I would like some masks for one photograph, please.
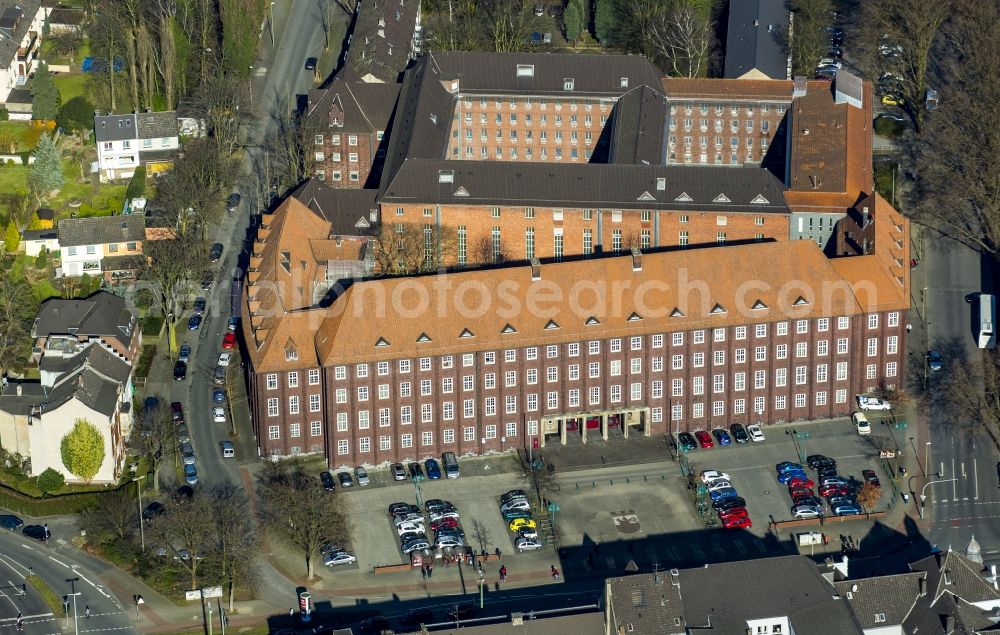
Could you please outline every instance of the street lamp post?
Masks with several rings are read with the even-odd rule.
[[[140,528],[141,550],[144,553],[144,531],[142,513],[141,490],[141,482],[148,476],[148,472],[147,475],[132,479],[137,485],[138,518]]]
[[[271,43],[272,49],[274,46],[273,17],[273,8],[276,3],[272,1],[270,4],[270,11],[268,21]]]
[[[250,74],[248,83],[249,89],[249,99],[251,107],[253,106],[253,92],[252,87],[253,75],[253,71],[254,67],[251,65],[249,68]]]
[[[73,608],[74,630],[75,635],[79,634],[78,627],[77,604],[76,597],[83,594],[80,592],[75,592],[75,582],[78,578],[66,580],[71,583],[71,587],[72,591],[66,595],[73,598]]]

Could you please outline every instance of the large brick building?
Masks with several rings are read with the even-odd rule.
[[[627,433],[657,434],[759,420],[765,423],[849,414],[854,395],[900,381],[909,283],[909,224],[873,191],[871,171],[871,86],[845,73],[836,84],[803,81],[665,80],[640,57],[434,52],[406,72],[381,140],[385,160],[362,179],[379,187],[354,191],[322,188],[324,204],[287,205],[263,219],[245,286],[244,329],[250,355],[252,413],[262,455],[282,456],[323,451],[331,465],[374,464],[453,451],[464,454]],[[422,229],[427,253],[437,251],[451,271],[432,276],[333,283],[315,242],[331,241],[331,228],[322,208],[403,231],[407,225]],[[708,135],[736,138],[737,158],[686,154],[702,142],[685,139],[680,161],[670,127],[701,129],[704,110]],[[587,311],[581,309],[579,280],[616,290]],[[691,280],[707,280],[694,304],[684,290]],[[469,312],[485,296],[500,304]],[[535,310],[539,294],[546,297],[548,311]],[[656,300],[634,295],[636,289],[652,290]],[[505,266],[482,269],[475,265],[500,261]]]

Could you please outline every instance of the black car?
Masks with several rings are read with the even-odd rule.
[[[223,252],[224,246],[220,243],[213,243],[210,248],[209,255],[209,260],[212,262],[216,262],[220,260]]]
[[[425,502],[425,510],[429,513],[433,513],[450,509],[454,509],[454,505],[448,501],[437,499],[430,499]]]
[[[457,604],[448,612],[447,616],[451,620],[467,619],[475,616],[478,610],[476,604],[473,602],[464,602]]]
[[[226,205],[227,211],[232,212],[236,211],[240,205],[241,201],[241,195],[236,192],[232,192],[227,199]]]
[[[328,471],[324,471],[320,473],[320,479],[324,488],[329,491],[333,491],[335,488],[335,483],[333,475]]]
[[[354,485],[353,479],[350,473],[345,471],[346,472],[340,472],[336,475],[342,487],[350,487]]]
[[[524,490],[516,489],[515,490],[511,490],[502,495],[500,499],[501,504],[505,504],[515,499],[527,499],[528,497],[527,493]]]
[[[304,69],[306,70],[315,71],[317,64],[317,58],[313,57],[306,58]]]
[[[420,513],[419,508],[411,504],[402,502],[398,502],[390,505],[388,509],[389,516],[394,516],[411,512],[416,513]]]
[[[698,445],[693,435],[687,432],[680,432],[678,435],[678,444],[681,449],[685,451],[688,451],[696,449]]]
[[[365,620],[359,624],[359,629],[361,633],[379,633],[390,628],[390,623],[384,616],[374,616]]]
[[[194,301],[193,306],[193,312],[196,314],[204,314],[207,304],[206,298],[200,297]]]
[[[809,467],[815,470],[823,466],[836,465],[836,461],[833,459],[824,455],[815,454],[807,456],[806,462]]]
[[[712,507],[717,511],[722,511],[742,507],[746,508],[746,501],[742,497],[737,496],[721,499],[713,502]]]
[[[408,468],[409,472],[411,478],[415,479],[419,477],[424,478],[423,470],[420,464],[415,462],[409,464]]]
[[[194,491],[192,487],[188,485],[183,485],[178,488],[174,497],[175,502],[181,503],[192,498],[194,494]]]
[[[177,361],[174,366],[173,375],[174,380],[182,380],[186,379],[187,369],[187,364],[182,361]]]
[[[22,530],[23,535],[39,541],[46,541],[49,537],[47,529],[40,525],[27,525]]]
[[[823,479],[829,477],[833,477],[838,476],[837,471],[837,467],[834,463],[834,465],[825,465],[821,466],[816,469],[819,479]]]
[[[165,507],[159,502],[153,501],[142,511],[142,519],[147,522],[151,521],[154,518],[165,513]]]
[[[402,618],[402,625],[409,627],[418,626],[422,624],[429,624],[434,622],[434,614],[432,610],[428,608],[423,609],[416,609],[409,612]]]
[[[822,502],[820,498],[815,496],[800,496],[792,499],[794,505],[798,506],[805,505],[809,506],[822,507]]]
[[[13,531],[15,531],[23,526],[23,522],[18,516],[6,514],[4,515],[0,515],[0,527]]]
[[[743,444],[749,442],[749,436],[743,425],[738,423],[733,423],[730,427],[731,434],[736,443]]]

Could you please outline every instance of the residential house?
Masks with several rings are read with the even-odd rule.
[[[357,3],[357,13],[346,56],[346,65],[363,83],[398,83],[403,72],[420,50],[422,31],[420,16],[420,0],[366,0]]]
[[[97,342],[133,364],[137,358],[141,343],[141,334],[137,327],[137,314],[127,306],[123,298],[104,291],[100,291],[85,299],[72,299],[52,298],[42,303],[32,326],[31,336],[34,341],[32,352],[32,361],[38,362],[44,354],[63,355],[67,351],[74,352],[82,345]]]
[[[104,460],[90,483],[115,483],[121,475],[126,456],[126,442],[132,428],[132,401],[131,364],[113,351],[95,342],[88,342],[68,356],[48,353],[40,361],[41,382],[7,382],[0,393],[0,444],[6,450],[30,459],[31,473],[36,475],[51,467],[71,482],[83,480],[64,466],[61,455],[61,441],[80,419],[89,422],[100,432],[104,442]]]
[[[21,242],[26,256],[37,257],[43,249],[48,253],[59,252],[58,232],[54,229],[39,229],[37,230],[24,230],[21,235]]]
[[[785,0],[730,0],[725,56],[724,77],[735,79],[791,79],[791,60],[785,46],[791,27],[790,13]]]
[[[174,111],[164,112],[148,112],[119,115],[95,115],[95,135],[98,151],[98,169],[101,182],[131,178],[137,166],[144,165],[150,174],[167,169],[172,165],[172,158],[179,146],[179,136],[177,116]]]
[[[50,9],[49,17],[49,28],[51,33],[68,32],[81,32],[86,18],[86,12],[82,9],[59,6]]]
[[[102,275],[110,284],[133,279],[142,264],[142,248],[145,237],[145,218],[140,215],[113,215],[115,216],[64,219],[59,222],[57,229],[61,264],[60,275],[64,278],[86,274],[93,276]]]
[[[41,0],[0,0],[0,104],[5,103],[12,90],[25,84],[37,66],[43,24],[49,8],[42,6]]]

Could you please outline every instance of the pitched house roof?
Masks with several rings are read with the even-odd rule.
[[[397,83],[408,63],[420,6],[419,0],[365,0],[358,4],[357,15],[347,54],[346,63],[363,81]]]
[[[513,625],[513,616],[505,616],[495,619],[480,618],[469,622],[465,622],[459,627],[443,624],[430,627],[431,632],[442,635],[509,635],[512,631],[519,635],[605,635],[603,615],[599,610],[590,610],[580,613],[560,615],[545,615],[551,611],[525,612],[522,616],[522,623]],[[414,630],[411,634],[416,635],[427,631]],[[404,635],[404,631],[396,631],[400,635]]]
[[[773,79],[788,79],[788,55],[785,51],[783,39],[788,32],[790,24],[789,13],[784,0],[730,0],[729,5],[729,15],[725,56],[724,78],[739,78],[755,71]]]
[[[92,368],[96,372],[104,377],[124,384],[131,376],[131,364],[127,361],[98,344],[91,344],[75,355],[67,357],[62,357],[44,354],[39,362],[39,370],[47,372],[62,374],[70,372],[82,367]]]
[[[663,164],[666,151],[665,130],[668,109],[664,95],[653,87],[642,85],[631,90],[619,99],[613,111],[612,122],[613,129],[608,162],[619,164],[639,164],[656,165]]]
[[[167,111],[165,112],[142,112],[135,115],[136,120],[137,134],[139,139],[148,139],[178,137],[178,125],[176,111]]]
[[[327,238],[331,236],[368,236],[373,234],[378,222],[378,206],[376,200],[377,190],[334,188],[328,186],[318,179],[311,178],[291,193],[290,197],[296,199],[322,218],[330,223],[329,235],[315,238]]]
[[[11,68],[14,62],[21,43],[28,31],[41,5],[40,0],[0,0],[0,33],[4,34],[0,38],[0,68]]]
[[[669,101],[691,99],[710,99],[740,101],[757,101],[764,100],[791,103],[793,91],[793,81],[784,79],[742,80],[723,78],[688,78],[662,77],[661,86]]]
[[[129,140],[137,138],[135,119],[135,115],[131,114],[113,115],[95,115],[95,140],[99,143],[113,141]]]
[[[663,571],[650,575],[634,575],[610,578],[606,582],[605,597],[608,607],[607,615],[609,633],[630,632],[652,635],[683,635],[686,631],[677,569],[670,572]]]
[[[95,115],[95,138],[97,142],[177,137],[178,133],[177,115],[175,111],[148,112],[118,115]]]
[[[788,213],[783,196],[784,186],[767,169],[719,166],[528,163],[497,161],[406,159],[380,198],[381,203],[435,202],[441,204],[539,206],[595,208],[659,209],[756,213]]]
[[[116,215],[112,216],[66,219],[59,221],[57,228],[60,246],[65,247],[141,241],[145,238],[145,218],[141,215]]]
[[[128,347],[136,332],[136,316],[127,306],[124,299],[104,291],[100,291],[85,299],[69,299],[55,298],[45,301],[40,307],[32,328],[32,338],[47,337],[51,335],[71,335],[77,337],[114,337]]]
[[[747,620],[787,616],[794,632],[815,635],[838,635],[861,634],[862,630],[845,600],[835,597],[834,590],[812,561],[802,556],[788,556],[705,565],[701,568],[683,569],[679,573],[684,615],[689,629],[708,628],[715,632],[720,623],[730,624],[739,630],[718,629],[721,632],[747,632]]]
[[[400,85],[396,83],[386,84],[349,81],[338,75],[327,87],[308,91],[306,114],[315,119],[321,127],[336,127],[336,131],[366,133],[388,130],[392,115],[400,90]]]
[[[902,624],[925,587],[927,575],[923,572],[911,572],[902,574],[881,576],[871,578],[843,580],[834,582],[834,586],[840,596],[846,600],[864,629],[883,627]]]

